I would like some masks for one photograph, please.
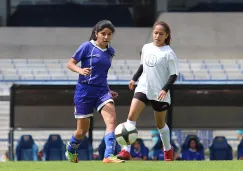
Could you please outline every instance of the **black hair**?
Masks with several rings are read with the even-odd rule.
[[[111,21],[107,20],[102,20],[100,21],[94,26],[89,40],[95,40],[95,41],[97,40],[96,33],[97,33],[105,28],[109,28],[112,32],[113,33],[115,32],[115,28]],[[110,51],[108,47],[107,48],[108,51],[112,58],[113,56],[114,58],[114,54]]]
[[[196,149],[199,150],[200,148],[199,142],[198,142],[196,138],[191,138],[188,143],[188,147],[190,148],[190,145],[191,141],[195,141],[196,145]]]
[[[115,31],[115,30],[114,26],[111,21],[107,20],[102,20],[100,21],[95,25],[93,29],[89,40],[97,40],[96,33],[97,33],[105,28],[109,28],[112,32],[113,34]]]

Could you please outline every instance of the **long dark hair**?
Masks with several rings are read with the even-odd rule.
[[[115,30],[114,26],[111,21],[107,20],[102,20],[100,21],[95,25],[93,29],[89,40],[93,40],[96,41],[97,39],[96,35],[97,33],[105,28],[109,28],[112,32],[113,34],[115,31]],[[108,53],[109,53],[111,57],[113,57],[116,55],[110,51],[112,50],[110,50],[107,46]]]
[[[97,33],[105,28],[109,28],[112,32],[113,34],[115,31],[115,30],[114,26],[111,21],[107,20],[102,20],[100,21],[95,25],[93,29],[89,40],[95,40],[95,41],[97,40],[96,33]]]
[[[153,26],[153,30],[155,27],[155,26],[159,25],[163,26],[165,31],[168,35],[168,36],[165,40],[165,44],[168,45],[170,45],[171,41],[171,30],[169,26],[166,22],[160,21],[159,21],[155,22],[155,24]]]

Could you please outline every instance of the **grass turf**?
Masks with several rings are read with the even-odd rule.
[[[62,162],[10,162],[0,163],[0,171],[58,171],[243,171],[243,162],[241,161],[184,161],[165,162],[161,161],[129,161],[125,163],[113,164],[104,164],[100,161],[84,161],[77,163],[70,163],[66,161]]]

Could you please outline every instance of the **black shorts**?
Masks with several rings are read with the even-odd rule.
[[[165,102],[161,102],[153,100],[149,100],[146,95],[146,94],[139,92],[137,92],[135,93],[133,98],[135,98],[141,101],[146,105],[150,102],[152,106],[152,107],[155,111],[160,112],[168,110],[169,106],[170,106],[169,103]]]

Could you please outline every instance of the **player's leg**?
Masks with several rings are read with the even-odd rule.
[[[66,155],[69,161],[74,162],[78,162],[78,157],[76,152],[80,144],[87,133],[89,129],[90,121],[89,117],[92,117],[93,115],[94,107],[93,103],[93,99],[86,99],[88,98],[81,96],[77,96],[79,97],[75,98],[75,108],[74,115],[77,120],[77,128],[70,140],[70,141],[67,145],[67,150]]]
[[[164,159],[167,161],[172,161],[173,159],[173,149],[170,142],[170,132],[169,128],[166,123],[165,121],[166,117],[167,109],[169,108],[169,104],[164,102],[151,101],[153,108],[155,111],[155,120],[157,129],[159,130],[161,139],[163,143],[164,153]]]
[[[90,119],[88,118],[77,118],[77,128],[73,135],[72,136],[70,140],[70,142],[68,142],[67,147],[66,156],[70,162],[78,163],[78,155],[76,151],[83,139],[87,133],[89,129],[90,123]]]
[[[139,116],[143,110],[145,106],[148,102],[148,100],[145,94],[138,92],[136,93],[135,93],[133,98],[131,104],[127,120],[127,122],[133,124],[135,126],[136,126],[136,122]],[[117,155],[118,158],[125,160],[130,160],[131,157],[130,154],[131,145],[126,145],[128,146],[124,146],[122,151],[118,154]]]
[[[116,126],[116,114],[115,109],[111,95],[108,92],[108,90],[104,90],[99,97],[99,99],[96,104],[97,112],[98,110],[101,114],[103,118],[106,125],[106,133],[104,138],[106,146],[103,162],[106,163],[121,163],[125,161],[121,160],[114,156],[114,154],[116,142],[114,131]]]

